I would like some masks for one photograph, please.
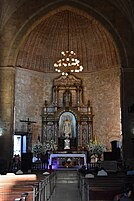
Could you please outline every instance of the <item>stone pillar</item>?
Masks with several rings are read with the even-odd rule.
[[[0,159],[5,159],[7,162],[8,165],[13,155],[13,140],[14,132],[13,134],[14,122],[14,103],[15,85],[15,68],[13,67],[0,67]]]
[[[122,115],[121,119],[122,126],[123,144],[123,154],[124,160],[129,159],[134,159],[134,68],[130,68],[132,69],[122,69],[121,80],[121,111]]]

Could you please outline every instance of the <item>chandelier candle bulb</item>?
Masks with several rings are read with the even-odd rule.
[[[63,51],[62,50],[61,55],[64,57],[60,59],[55,63],[54,62],[55,71],[57,72],[61,72],[63,76],[64,75],[68,76],[69,73],[73,72],[77,73],[82,71],[83,70],[83,66],[81,65],[80,64],[80,60],[76,58],[76,56],[74,55],[76,55],[74,51],[70,50],[72,51]]]

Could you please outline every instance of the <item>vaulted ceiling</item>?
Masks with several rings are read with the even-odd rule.
[[[1,53],[1,66],[20,66],[24,68],[45,72],[54,72],[53,64],[61,57],[60,52],[68,49],[68,34],[69,36],[69,48],[75,51],[82,64],[84,67],[84,72],[91,72],[115,67],[121,65],[127,67],[129,61],[133,67],[132,42],[132,30],[134,30],[134,1],[118,0],[115,1],[111,0],[98,0],[94,1],[90,0],[71,0],[65,1],[53,0],[49,1],[39,0],[38,1],[34,0],[4,0],[0,2],[0,24],[2,39],[0,44],[0,48],[5,48]],[[69,16],[69,35],[67,30],[68,21],[68,14]],[[123,28],[128,26],[128,28]]]
[[[17,65],[22,67],[39,71],[48,72],[53,72],[54,70],[53,64],[61,57],[61,50],[74,50],[81,62],[84,67],[84,72],[90,72],[102,69],[117,67],[118,64],[119,66],[117,50],[114,42],[111,36],[105,28],[96,20],[90,16],[87,17],[75,12],[67,10],[62,10],[43,20],[36,26],[32,30],[28,35],[25,40],[20,49],[17,60]]]

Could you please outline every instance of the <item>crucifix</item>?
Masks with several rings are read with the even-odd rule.
[[[29,117],[28,120],[20,120],[20,122],[23,122],[27,124],[27,134],[26,139],[27,137],[26,142],[26,148],[27,152],[30,151],[31,151],[32,145],[32,124],[37,122],[33,121],[30,121]]]

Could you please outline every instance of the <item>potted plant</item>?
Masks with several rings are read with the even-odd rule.
[[[100,160],[102,155],[106,150],[106,149],[105,145],[101,142],[92,141],[92,139],[86,146],[86,148],[88,151],[91,157],[93,155],[99,159],[97,160]]]
[[[39,161],[41,154],[44,155],[45,155],[47,151],[56,151],[58,147],[57,146],[55,142],[53,141],[55,140],[49,140],[51,141],[47,141],[44,143],[39,142],[39,141],[33,144],[32,149],[32,153],[33,151],[34,156],[38,158]]]
[[[52,140],[45,141],[47,142],[44,144],[47,150],[51,150],[53,152],[57,150],[58,148],[58,147],[54,140],[50,139]]]
[[[38,141],[38,142],[33,144],[32,149],[33,155],[39,160],[40,160],[40,156],[41,154],[45,154],[46,152],[46,148],[42,143]]]

